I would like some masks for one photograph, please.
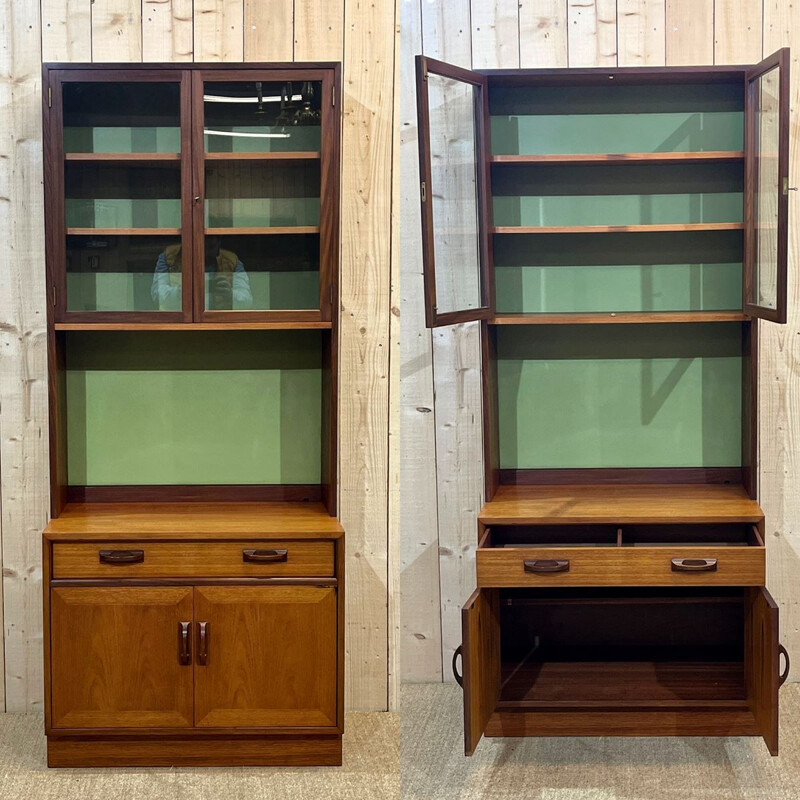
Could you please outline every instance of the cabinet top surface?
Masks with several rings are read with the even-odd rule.
[[[493,499],[484,505],[479,515],[479,521],[486,525],[511,524],[539,524],[626,523],[630,524],[751,522],[760,522],[764,515],[758,503],[749,497],[742,486],[722,484],[675,484],[671,485],[596,485],[500,486]]]
[[[344,532],[338,520],[330,516],[322,503],[296,502],[276,502],[206,503],[184,502],[180,503],[94,503],[66,505],[59,517],[50,521],[44,531],[46,537],[53,540],[66,539],[186,538],[201,539],[225,539],[249,537],[339,538]]]

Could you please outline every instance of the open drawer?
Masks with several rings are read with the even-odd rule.
[[[723,585],[757,586],[765,584],[765,547],[757,526],[749,524],[721,524],[663,525],[531,525],[497,526],[487,529],[482,536],[477,553],[477,586],[484,587],[591,586],[662,586]]]
[[[786,653],[778,642],[778,608],[764,588],[722,587],[693,589],[477,589],[462,610],[463,642],[461,650],[463,670],[464,705],[466,755],[471,755],[482,736],[696,735],[701,736],[762,736],[773,756],[778,750],[778,688],[789,672],[788,656],[783,674],[779,673],[780,652]]]

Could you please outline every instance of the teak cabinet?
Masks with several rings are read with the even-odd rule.
[[[45,65],[43,80],[50,426],[51,520],[43,533],[46,721],[49,766],[341,765],[344,706],[344,532],[336,517],[338,214],[340,113],[338,64]]]
[[[464,692],[465,753],[471,756],[482,736],[639,735],[762,735],[771,753],[778,749],[778,686],[788,677],[788,656],[779,643],[778,609],[765,587],[764,515],[758,504],[758,320],[785,323],[788,207],[788,49],[755,66],[471,71],[419,56],[417,61],[422,229],[427,324],[435,326],[480,320],[482,346],[485,503],[478,517],[475,591],[462,610],[463,638],[452,665]]]

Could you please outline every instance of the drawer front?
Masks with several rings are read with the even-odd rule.
[[[281,541],[199,542],[159,542],[57,543],[53,545],[53,578],[188,578],[213,577],[334,577],[334,546],[332,541]]]
[[[612,586],[763,585],[765,581],[765,554],[763,546],[717,547],[711,546],[605,547],[512,547],[479,549],[477,553],[477,587],[588,586]]]

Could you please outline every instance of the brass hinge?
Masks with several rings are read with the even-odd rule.
[[[422,76],[424,81],[428,81],[428,73],[427,62],[423,62],[423,74]]]
[[[54,285],[52,288],[52,304],[55,308],[56,304],[56,288]]]
[[[52,88],[48,86],[48,107],[52,107]]]
[[[787,176],[782,179],[782,191],[783,195],[788,195],[788,191],[798,191],[798,187],[789,187],[789,180]]]
[[[335,106],[336,94],[336,87],[332,85],[331,90],[331,100],[332,106]]]
[[[426,184],[423,180],[423,182],[421,182],[421,200],[424,204],[426,201]]]

